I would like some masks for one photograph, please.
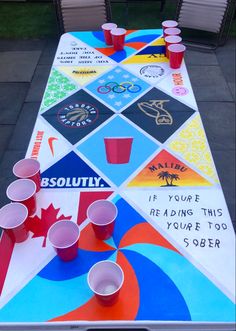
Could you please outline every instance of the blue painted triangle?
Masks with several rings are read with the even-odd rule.
[[[41,176],[41,187],[44,188],[92,188],[111,187],[92,169],[74,152],[70,152],[60,160],[42,173]]]

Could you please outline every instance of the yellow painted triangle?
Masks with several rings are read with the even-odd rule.
[[[155,47],[158,46],[165,46],[165,43],[163,38],[159,38],[149,45],[148,45],[142,50],[141,51],[143,53],[143,50],[147,49],[147,54],[140,54],[140,50],[138,53],[123,61],[122,63],[127,64],[149,63],[153,63],[158,62],[158,63],[167,62],[169,61],[165,54],[165,52],[159,50],[164,48],[162,47]]]
[[[151,46],[164,46],[165,44],[164,38],[160,38],[156,40],[152,43],[151,42]]]
[[[191,168],[166,151],[167,150],[163,150],[153,158],[128,185],[128,187],[178,187],[201,186],[212,186],[212,184],[204,178]]]
[[[172,139],[168,146],[169,148],[193,165],[203,173],[210,177],[217,183],[219,183],[219,180],[215,170],[214,164],[209,147],[208,148],[207,140],[203,126],[201,120],[200,115],[196,115],[192,121],[188,123],[188,124],[183,130],[179,131],[177,135]]]
[[[111,66],[91,66],[87,67],[75,66],[59,66],[61,67],[57,67],[57,69],[64,73],[75,81],[81,85],[84,85],[90,82],[95,79],[101,74],[113,67]]]

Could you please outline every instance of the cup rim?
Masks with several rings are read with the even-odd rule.
[[[21,178],[17,179],[11,183],[9,185],[7,188],[6,193],[7,197],[11,200],[15,202],[19,202],[19,203],[23,201],[25,201],[31,198],[36,194],[36,190],[37,188],[35,182],[33,180],[25,178]],[[32,184],[33,182],[34,190],[30,196],[25,199],[12,199],[9,195],[9,191],[10,187],[14,185],[17,181],[18,182],[21,181],[30,181]]]
[[[100,200],[95,200],[95,201],[91,203],[87,209],[86,215],[90,222],[91,223],[97,226],[104,227],[102,226],[106,226],[112,223],[113,223],[116,218],[118,214],[118,209],[116,205],[116,204],[109,200],[103,199],[98,199]],[[104,201],[107,202],[112,203],[112,204],[115,208],[115,215],[112,220],[108,222],[105,224],[99,224],[91,220],[88,214],[89,212],[90,207],[92,207],[95,203],[100,202],[102,201],[103,203]]]
[[[111,34],[115,36],[121,36],[126,34],[127,32],[127,30],[123,28],[115,28],[111,30]]]
[[[181,53],[185,51],[186,50],[186,46],[182,44],[171,44],[168,46],[168,50],[170,51],[174,51],[176,53]],[[176,49],[176,48],[177,45],[177,48],[180,48],[178,49]],[[173,48],[175,49],[172,49]]]
[[[31,177],[35,176],[40,170],[40,164],[38,160],[30,158],[26,158],[22,159],[16,162],[13,167],[13,174],[17,177],[21,179],[29,179]],[[20,178],[19,175],[16,174],[15,170],[16,166],[20,165],[19,164],[24,162],[25,161],[26,161],[29,160],[37,163],[38,167],[38,170],[36,171],[32,174],[31,175],[22,177],[22,175]]]
[[[10,230],[16,229],[17,228],[23,224],[27,219],[29,215],[27,207],[23,204],[19,202],[11,202],[7,204],[0,208],[0,212],[5,209],[14,204],[14,205],[18,205],[23,206],[23,209],[25,209],[26,214],[24,219],[23,219],[21,223],[17,224],[17,226],[9,227],[0,225],[3,229]]]
[[[101,28],[104,30],[109,31],[115,28],[117,28],[117,24],[116,23],[108,22],[103,24],[102,24]]]
[[[175,25],[172,27],[177,27],[178,26],[178,22],[174,20],[166,20],[161,23],[163,28],[165,29],[165,27],[166,29],[165,24],[169,24],[166,22],[173,22],[171,23]]]
[[[169,30],[174,30],[175,33],[176,31],[179,35],[181,32],[182,31],[178,28],[176,27],[173,27],[169,28],[165,28],[164,30],[165,34],[169,34],[167,33],[172,31],[166,31]]]
[[[183,40],[182,39],[179,35],[169,35],[164,38],[165,42],[170,43],[179,43]],[[172,40],[167,40],[169,39],[174,39]],[[175,40],[176,39],[178,40]]]
[[[133,139],[133,137],[129,136],[123,136],[121,137],[116,136],[112,137],[104,137],[104,139],[110,140],[115,139],[119,140],[126,139]]]
[[[94,264],[90,269],[87,276],[87,282],[89,286],[89,287],[93,292],[94,293],[100,296],[106,296],[104,297],[110,296],[118,292],[121,288],[124,282],[124,274],[123,270],[118,263],[115,262],[110,260],[103,260]],[[89,278],[90,275],[92,271],[97,265],[101,264],[105,263],[104,262],[112,264],[114,264],[121,272],[122,279],[120,284],[119,287],[112,292],[110,293],[106,293],[104,294],[100,293],[94,289],[93,288],[90,283]]]
[[[60,220],[56,222],[49,228],[47,235],[47,237],[52,246],[57,249],[65,249],[70,247],[74,245],[78,240],[80,236],[80,229],[78,224],[70,220]],[[54,245],[50,239],[50,233],[53,229],[55,225],[56,226],[59,222],[67,223],[69,222],[74,224],[74,226],[75,224],[78,230],[78,233],[75,240],[71,243],[67,245],[62,246]]]

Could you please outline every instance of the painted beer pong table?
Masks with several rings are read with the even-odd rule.
[[[117,52],[105,45],[102,32],[75,32],[64,34],[60,40],[26,156],[39,160],[41,164],[41,190],[37,195],[37,212],[29,221],[30,237],[23,243],[13,244],[3,232],[0,244],[1,251],[0,302],[0,328],[55,329],[71,328],[85,330],[96,327],[102,329],[115,327],[179,330],[235,330],[235,235],[189,79],[185,64],[180,69],[170,70],[161,29],[127,31],[125,50]],[[100,306],[87,284],[87,274],[93,263],[106,259],[118,262],[124,271],[125,279],[118,302],[110,307]],[[81,231],[77,258],[70,262],[62,262],[56,255],[47,238],[47,231],[52,224],[63,219],[79,223]],[[118,209],[114,233],[111,239],[103,241],[96,239],[86,215],[87,208],[94,200],[107,199],[113,201]],[[104,138],[123,138],[132,138],[131,149],[127,163],[120,163],[117,151],[117,163],[108,163]]]

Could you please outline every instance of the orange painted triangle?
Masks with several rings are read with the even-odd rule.
[[[145,167],[128,185],[128,187],[172,187],[195,186],[211,186],[212,184],[183,162],[179,160],[171,154],[166,151],[167,150],[162,150],[159,154],[154,157]]]
[[[106,199],[114,192],[110,191],[102,191],[100,192],[82,192],[80,193],[79,208],[78,213],[77,222],[79,225],[84,221],[87,219],[87,214],[86,216],[87,210],[90,204],[97,200],[104,199]]]

